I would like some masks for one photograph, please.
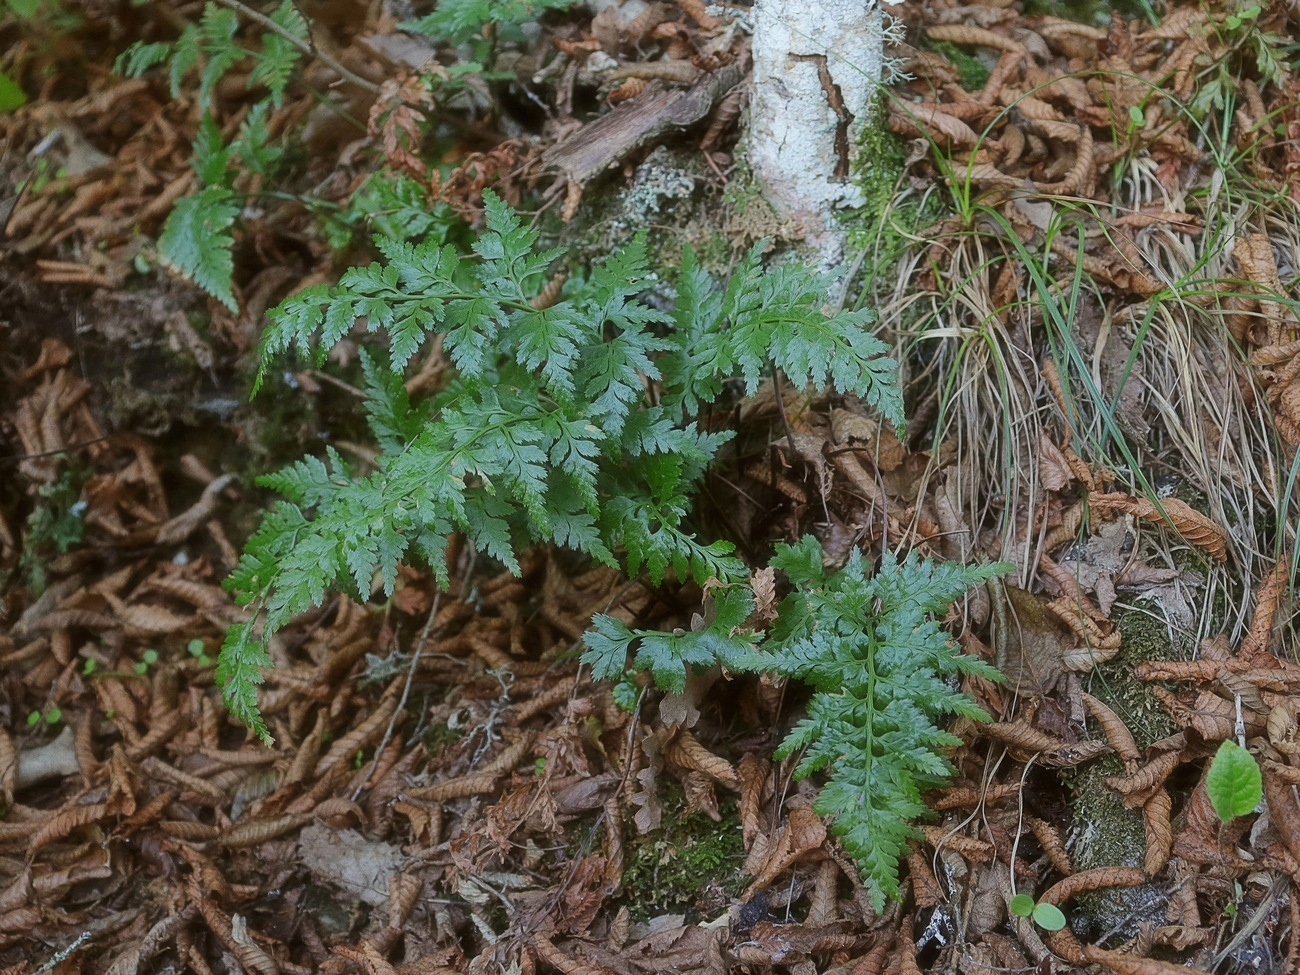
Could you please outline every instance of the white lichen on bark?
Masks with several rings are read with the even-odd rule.
[[[882,76],[884,27],[882,10],[877,0],[756,0],[753,16],[753,89],[747,158],[762,189],[792,237],[801,237],[829,262],[836,262],[843,253],[843,234],[835,230],[835,209],[861,203],[861,194],[848,173],[862,124],[870,124],[870,110]]]

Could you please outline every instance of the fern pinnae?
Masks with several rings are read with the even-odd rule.
[[[772,565],[786,570],[796,588],[782,605],[780,618],[765,646],[745,660],[745,669],[773,671],[803,680],[815,688],[807,713],[776,752],[779,758],[803,751],[796,775],[801,777],[824,771],[829,776],[814,808],[834,819],[833,828],[859,865],[878,909],[898,892],[898,861],[915,832],[909,822],[927,814],[921,792],[942,783],[952,770],[941,750],[961,743],[936,723],[947,715],[987,718],[968,697],[951,687],[948,680],[969,673],[1000,681],[998,672],[981,661],[955,651],[933,617],[968,588],[1012,567],[1005,565],[970,567],[921,561],[914,553],[901,563],[888,551],[875,574],[868,577],[861,554],[856,552],[843,569],[828,576],[821,568],[820,546],[808,536],[796,546],[780,545]]]
[[[584,656],[597,677],[622,676],[629,655],[664,687],[681,687],[690,669],[720,662],[738,668],[758,639],[742,627],[750,608],[742,581],[748,571],[727,541],[698,539],[689,528],[692,493],[730,432],[700,430],[698,412],[772,347],[796,383],[828,380],[824,334],[848,343],[863,319],[823,316],[816,277],[791,271],[768,278],[759,273],[760,248],[753,249],[727,285],[719,290],[687,249],[681,275],[682,298],[671,316],[640,299],[652,279],[643,238],[636,238],[583,279],[571,279],[560,301],[541,311],[529,302],[548,280],[560,252],[538,248],[538,235],[490,192],[485,194],[486,226],[467,261],[440,239],[379,238],[379,261],[347,271],[335,287],[309,287],[274,310],[261,347],[260,385],[292,348],[318,361],[360,321],[388,338],[386,353],[362,354],[368,420],[380,449],[373,471],[357,476],[335,451],[288,466],[260,481],[283,496],[253,536],[227,585],[262,615],[260,640],[251,626],[230,631],[221,670],[233,711],[260,731],[254,676],[265,659],[249,651],[336,589],[364,601],[374,584],[391,596],[401,562],[423,561],[442,587],[448,585],[447,537],[459,532],[480,551],[518,572],[517,550],[528,543],[556,543],[659,584],[667,577],[720,582],[713,621],[699,633],[667,634],[632,629],[608,619],[597,620]],[[401,372],[422,345],[437,333],[453,367],[436,397],[412,404]],[[901,399],[883,366],[874,374],[857,363],[844,388],[901,410]]]

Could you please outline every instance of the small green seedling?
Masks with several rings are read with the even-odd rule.
[[[1237,914],[1239,909],[1237,904],[1242,900],[1243,894],[1243,890],[1239,881],[1234,881],[1234,900],[1226,904],[1223,911],[1224,915],[1229,918],[1234,918]]]
[[[632,670],[627,670],[623,678],[614,685],[612,692],[613,699],[617,706],[628,713],[634,713],[642,689],[636,683],[636,672]]]
[[[92,676],[96,671],[98,665],[97,658],[89,657],[84,661],[83,668],[83,676]]]
[[[1066,923],[1066,918],[1059,908],[1054,905],[1043,902],[1035,903],[1034,899],[1028,894],[1018,894],[1010,899],[1008,906],[1010,911],[1015,915],[1032,919],[1038,926],[1048,931],[1055,931],[1063,929]]]
[[[50,725],[54,725],[61,721],[62,717],[61,709],[57,707],[51,707],[43,712],[39,710],[32,710],[27,717],[27,726],[34,727],[43,721]]]
[[[153,649],[146,649],[143,654],[141,661],[136,663],[134,667],[134,672],[138,675],[143,676],[147,674],[150,667],[157,663],[159,658],[158,652]]]
[[[1216,813],[1224,823],[1230,822],[1234,817],[1249,814],[1258,806],[1262,796],[1262,777],[1260,769],[1254,758],[1245,748],[1230,740],[1222,743],[1212,762],[1205,781],[1207,794]]]
[[[1230,15],[1225,19],[1225,26],[1230,30],[1237,30],[1243,23],[1254,19],[1262,12],[1262,8],[1258,5],[1253,5],[1240,11],[1236,14]]]
[[[198,637],[189,641],[187,645],[187,652],[198,661],[201,666],[209,666],[212,662],[211,658],[206,654],[206,646],[203,640]]]
[[[535,760],[534,771],[535,776],[541,777],[545,773],[546,761],[545,757],[540,757]]]

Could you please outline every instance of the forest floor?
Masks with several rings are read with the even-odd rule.
[[[174,204],[200,186],[189,160],[201,124],[195,75],[171,94],[165,67],[126,79],[113,66],[131,43],[171,40],[205,15],[202,2],[133,5],[89,1],[0,7],[0,66],[30,101],[0,85],[0,310],[0,466],[0,971],[7,973],[281,972],[854,973],[1069,971],[1096,964],[1123,974],[1300,970],[1300,675],[1292,622],[1300,397],[1300,120],[1290,5],[1191,8],[1082,24],[1006,5],[899,4],[899,79],[879,108],[834,302],[877,309],[879,332],[897,347],[910,422],[902,436],[859,402],[767,384],[734,410],[742,436],[701,492],[700,528],[737,539],[753,565],[777,542],[815,533],[832,561],[900,546],[963,562],[1008,561],[1017,569],[949,613],[952,638],[1011,678],[965,685],[994,722],[957,721],[954,784],[926,796],[933,810],[904,867],[906,897],[879,912],[814,802],[818,785],[771,756],[806,700],[793,686],[713,671],[664,696],[640,679],[594,684],[575,655],[593,612],[660,629],[690,628],[704,610],[699,586],[660,588],[543,548],[526,553],[519,577],[459,544],[446,593],[420,568],[403,568],[392,599],[333,597],[282,632],[261,698],[275,744],[255,742],[223,709],[214,664],[225,630],[248,615],[221,586],[270,496],[252,480],[325,441],[363,462],[374,455],[357,410],[356,333],[321,368],[289,367],[248,398],[263,314],[286,296],[368,258],[367,225],[388,218],[455,236],[480,220],[484,189],[493,188],[583,261],[643,226],[666,267],[688,242],[723,270],[754,240],[788,231],[746,182],[741,134],[749,9],[689,2],[562,5],[490,50],[492,71],[463,69],[467,54],[400,34],[387,3],[301,3],[316,48],[264,122],[288,175],[244,171],[228,302],[160,266],[157,240]],[[592,149],[574,134],[619,107],[733,68],[695,123],[615,145],[607,177],[583,177]],[[1247,741],[1263,770],[1263,804],[1223,824],[1204,787],[1208,760],[1224,740]],[[215,125],[228,137],[247,122],[257,80],[238,67],[212,86]],[[1067,927],[1051,932],[1007,910],[1015,892],[1063,910]],[[443,366],[436,348],[411,381],[435,386]]]

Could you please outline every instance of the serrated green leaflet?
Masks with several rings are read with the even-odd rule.
[[[969,697],[955,689],[949,678],[973,673],[994,681],[1003,679],[991,666],[955,650],[933,618],[973,585],[1012,568],[1005,564],[971,567],[922,560],[914,553],[901,563],[887,552],[873,575],[856,550],[842,571],[826,573],[817,541],[808,536],[797,546],[778,545],[773,564],[789,571],[798,588],[781,606],[780,616],[762,649],[741,660],[741,668],[798,678],[815,688],[807,715],[776,751],[778,759],[801,752],[796,778],[824,770],[829,778],[813,808],[834,818],[832,828],[859,866],[877,909],[899,894],[898,861],[918,834],[911,822],[930,813],[921,800],[922,792],[946,782],[952,770],[943,751],[961,742],[940,727],[951,716],[988,719]]]

